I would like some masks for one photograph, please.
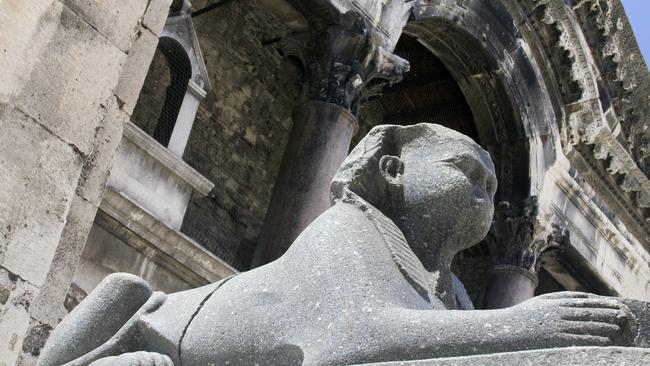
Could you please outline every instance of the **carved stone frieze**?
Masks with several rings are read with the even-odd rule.
[[[565,102],[569,103],[581,100],[594,98],[599,94],[591,70],[589,56],[583,52],[581,45],[581,36],[574,27],[575,22],[563,1],[551,0],[532,0],[529,9],[533,15],[533,23],[539,31],[541,40],[544,46],[545,50],[557,73],[558,81]]]
[[[573,0],[568,4],[562,0],[531,0],[519,2],[523,9],[528,13],[531,26],[535,28],[545,52],[552,66],[553,77],[560,87],[565,115],[560,127],[564,152],[578,167],[587,169],[579,170],[592,186],[601,193],[612,208],[618,211],[628,226],[644,241],[650,234],[650,217],[647,210],[650,193],[650,182],[648,178],[648,161],[650,130],[648,126],[650,102],[647,96],[650,90],[650,75],[639,51],[631,29],[619,0]]]
[[[650,90],[650,74],[640,53],[632,30],[619,0],[573,0],[572,5],[581,29],[596,61],[593,65],[599,70],[599,76],[605,86],[601,93],[606,94],[606,98],[602,98],[605,110],[612,108],[615,113],[612,117],[616,129],[613,133],[617,134],[619,129],[623,137],[622,141],[627,151],[646,175],[650,174],[650,126],[650,101],[648,97]]]

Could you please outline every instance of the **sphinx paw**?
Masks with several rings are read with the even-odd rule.
[[[140,351],[140,352],[128,353],[116,356],[106,357],[93,362],[88,366],[174,366],[173,362],[168,356],[157,353]]]

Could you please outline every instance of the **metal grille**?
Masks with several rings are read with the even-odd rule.
[[[404,35],[400,39],[396,47],[395,53],[410,62],[410,71],[406,74],[401,82],[391,87],[386,87],[382,95],[370,99],[362,108],[360,115],[360,129],[354,144],[367,133],[374,125],[383,124],[410,125],[422,122],[437,123],[451,128],[467,135],[478,141],[478,137],[470,108],[466,101],[460,88],[450,73],[438,58],[424,46],[414,38]]]
[[[300,88],[296,85],[296,72],[292,71],[279,49],[280,44],[277,40],[286,37],[288,30],[283,23],[250,0],[229,1],[193,0],[193,21],[208,73],[214,86],[201,103],[183,157],[187,163],[216,185],[208,197],[193,197],[189,202],[181,229],[183,233],[239,270],[247,269],[266,213],[266,209],[289,133],[291,109],[298,103]]]
[[[191,75],[191,64],[182,46],[172,39],[161,38],[150,67],[133,113],[131,121],[164,146],[168,145],[186,92]]]

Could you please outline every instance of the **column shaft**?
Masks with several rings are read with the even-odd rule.
[[[260,266],[281,256],[305,227],[323,212],[330,207],[329,185],[338,168],[348,154],[351,140],[357,128],[357,120],[347,109],[331,103],[316,101],[310,101],[295,107],[293,114],[293,126],[267,213],[266,219],[259,238],[257,247],[253,260],[252,267]]]
[[[530,271],[517,266],[501,265],[503,266],[496,266],[491,270],[485,297],[484,302],[484,308],[491,309],[507,308],[515,305],[533,297],[538,283],[537,277]]]

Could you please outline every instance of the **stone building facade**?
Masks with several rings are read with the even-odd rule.
[[[453,269],[465,285],[477,309],[511,306],[536,294],[564,290],[577,290],[649,300],[650,292],[650,75],[619,0],[420,0],[416,1],[262,0],[141,0],[102,2],[69,0],[5,1],[0,1],[0,124],[0,267],[0,365],[33,365],[52,328],[107,274],[119,271],[134,273],[149,281],[155,289],[170,292],[195,287],[265,263],[279,256],[301,230],[328,206],[328,181],[349,150],[374,124],[439,123],[469,135],[491,153],[498,173],[497,208],[489,237],[456,257]]]

